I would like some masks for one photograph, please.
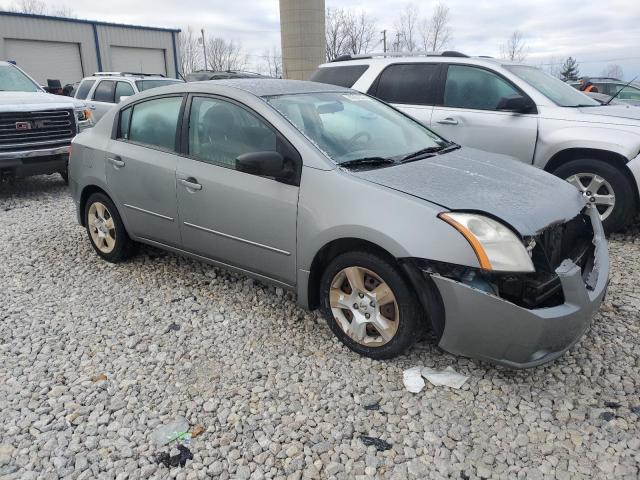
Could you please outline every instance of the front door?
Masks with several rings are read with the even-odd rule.
[[[111,140],[106,157],[107,180],[109,188],[128,229],[129,233],[139,237],[175,247],[181,247],[179,222],[176,199],[176,171],[178,159],[176,152],[177,127],[184,96],[169,96],[144,101],[120,111],[119,126],[116,140]]]
[[[299,187],[264,177],[235,170],[235,159],[245,153],[269,151],[278,151],[286,156],[297,155],[278,133],[262,119],[241,105],[217,98],[195,96],[192,100],[189,115],[187,156],[179,158],[177,192],[184,250],[291,285],[295,284],[296,270],[296,225],[298,194]]]
[[[532,164],[537,138],[537,115],[516,113],[497,110],[500,99],[507,96],[525,95],[505,79],[490,71],[482,68],[464,65],[449,65],[444,91],[443,106],[434,106],[430,125],[431,129],[443,137],[464,146],[514,157],[526,163]]]

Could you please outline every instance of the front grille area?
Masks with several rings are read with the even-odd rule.
[[[5,152],[61,146],[70,144],[71,140],[76,134],[75,116],[73,110],[49,110],[33,112],[0,112],[0,152]]]

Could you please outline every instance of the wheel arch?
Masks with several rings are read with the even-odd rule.
[[[635,193],[635,200],[637,206],[640,201],[640,197],[637,183],[632,173],[626,165],[630,161],[626,157],[619,153],[608,150],[592,148],[568,148],[555,153],[544,167],[544,170],[550,173],[554,172],[562,165],[570,161],[582,159],[596,159],[607,163],[619,169],[627,178],[630,181]]]
[[[91,184],[84,187],[81,193],[79,206],[80,212],[80,221],[82,226],[86,228],[85,216],[84,214],[86,206],[86,203],[90,196],[95,193],[102,193],[108,197],[113,201],[112,197],[109,194],[106,190],[99,186],[94,184]]]

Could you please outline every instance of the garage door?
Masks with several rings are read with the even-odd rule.
[[[111,54],[111,70],[121,72],[149,73],[166,75],[165,51],[161,49],[111,46],[110,52]]]
[[[81,80],[84,76],[81,59],[79,44],[75,43],[39,41],[17,39],[5,39],[6,59],[15,60],[18,66],[27,72],[41,84],[46,85],[47,79],[59,79],[63,85]]]

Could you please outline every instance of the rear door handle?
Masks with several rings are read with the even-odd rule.
[[[458,121],[456,119],[449,117],[446,118],[442,120],[436,122],[439,124],[448,125],[458,125]]]
[[[192,177],[190,177],[186,179],[179,179],[179,182],[188,189],[196,191],[202,190],[202,185],[198,183],[196,179]]]
[[[108,157],[108,161],[113,165],[118,168],[122,168],[125,167],[125,162],[118,156],[114,156],[116,157]]]

